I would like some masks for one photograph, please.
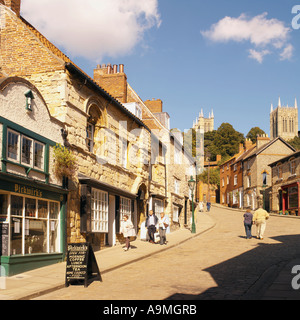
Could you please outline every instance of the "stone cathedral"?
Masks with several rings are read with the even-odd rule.
[[[286,106],[282,106],[280,98],[279,97],[278,106],[275,110],[271,104],[270,119],[270,135],[271,139],[281,136],[280,137],[287,141],[292,139],[296,136],[298,136],[298,112],[297,101],[295,98],[295,103],[293,107]]]

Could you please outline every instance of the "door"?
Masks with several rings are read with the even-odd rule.
[[[108,244],[109,246],[113,246],[116,245],[116,232],[115,213],[115,196],[109,195],[109,210],[108,229]]]

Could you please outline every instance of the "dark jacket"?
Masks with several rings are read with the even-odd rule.
[[[149,225],[148,225],[150,218],[150,214],[146,219],[145,223],[145,227],[147,227],[148,229]],[[153,214],[155,225],[158,223],[158,217],[154,214]]]

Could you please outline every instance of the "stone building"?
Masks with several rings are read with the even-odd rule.
[[[299,199],[300,168],[300,151],[298,151],[269,164],[272,171],[272,188],[270,196],[270,211],[278,213],[295,215],[299,215],[299,206],[300,208]]]
[[[152,135],[151,160],[152,158],[150,171],[151,177],[149,189],[148,209],[153,209],[157,214],[163,210],[168,214],[171,222],[171,229],[175,229],[189,224],[191,213],[191,199],[190,192],[188,188],[188,181],[191,175],[195,177],[196,173],[196,165],[194,160],[188,153],[183,146],[182,133],[170,133],[170,117],[168,113],[163,111],[163,103],[161,99],[142,100],[127,81],[127,77],[122,64],[118,66],[109,64],[105,65],[98,65],[94,72],[94,78],[97,83],[106,90],[120,100],[124,106],[142,120],[151,130]],[[139,221],[144,221],[142,217]]]
[[[243,201],[244,203],[244,208],[249,208],[253,210],[257,208],[260,200],[263,203],[266,210],[269,210],[269,194],[272,183],[271,182],[271,169],[269,164],[295,151],[295,149],[280,137],[270,140],[270,138],[265,135],[257,137],[256,146],[243,160],[243,175],[244,197]]]
[[[298,136],[298,112],[297,101],[295,98],[295,105],[292,107],[286,106],[282,106],[280,98],[279,97],[278,105],[276,109],[274,110],[271,104],[270,119],[270,135],[271,139],[275,139],[276,137],[280,137],[286,140],[290,140],[297,136]]]
[[[63,260],[66,232],[66,217],[67,191],[63,185],[63,181],[55,175],[54,166],[54,153],[53,149],[58,143],[63,144],[61,131],[64,127],[63,123],[51,116],[46,102],[38,89],[31,82],[19,77],[0,78],[0,132],[1,140],[0,149],[1,157],[0,180],[0,260],[1,266],[5,268],[6,275],[10,276],[31,269],[33,265],[39,267]]]
[[[10,1],[0,0],[1,38],[1,50],[0,59],[1,71],[4,76],[18,76],[30,81],[40,93],[43,98],[51,116],[59,122],[64,130],[64,135],[56,140],[70,149],[77,159],[77,170],[75,176],[69,179],[66,218],[66,235],[65,244],[71,242],[90,242],[97,249],[104,245],[114,245],[118,240],[122,241],[119,232],[120,224],[124,214],[128,214],[137,228],[139,216],[138,210],[145,212],[150,190],[149,185],[150,158],[151,148],[151,132],[144,122],[126,108],[116,99],[108,93],[86,74],[30,24],[19,15],[20,0]],[[46,124],[41,121],[37,127],[43,128]],[[157,187],[165,192],[165,185]]]

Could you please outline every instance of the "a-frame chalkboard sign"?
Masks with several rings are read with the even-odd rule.
[[[86,288],[90,282],[95,281],[102,281],[100,273],[94,253],[92,247],[89,243],[70,243],[67,247],[67,256],[66,271],[65,286],[67,287],[71,284],[79,284],[83,282]]]

